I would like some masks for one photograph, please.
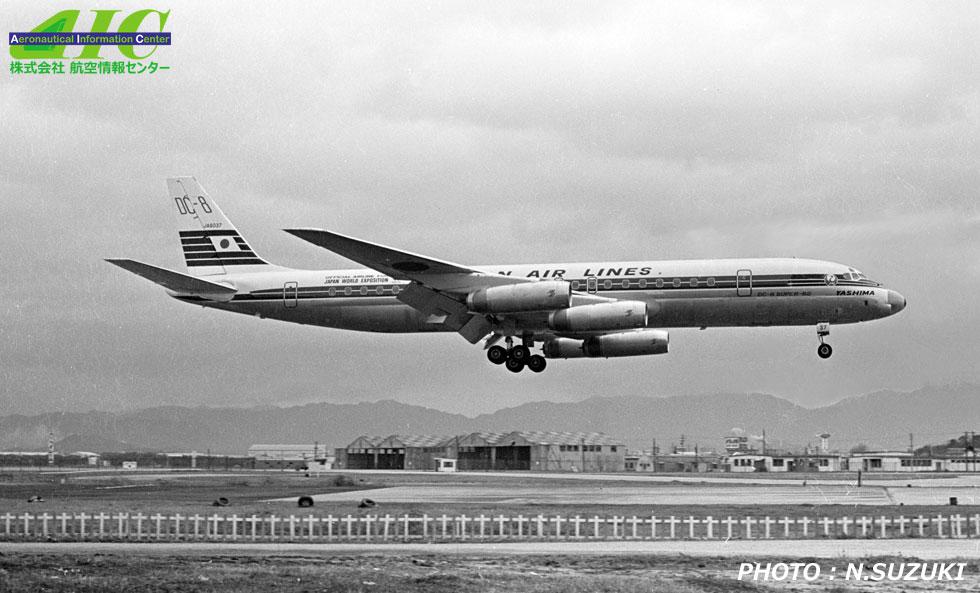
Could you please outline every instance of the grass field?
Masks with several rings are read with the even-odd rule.
[[[966,591],[980,588],[977,561],[970,561],[966,581],[950,583],[917,582],[896,584],[872,582],[841,583],[829,581],[756,584],[735,579],[740,559],[673,556],[443,556],[434,544],[432,554],[413,555],[401,553],[333,554],[326,547],[322,554],[213,553],[164,555],[141,551],[137,544],[131,553],[50,554],[13,552],[0,554],[0,591],[94,592],[99,591],[231,591],[254,592],[264,591],[503,592],[706,592],[792,590],[815,591]],[[300,495],[431,483],[447,479],[442,476],[383,474],[328,474],[314,478],[295,472],[191,473],[187,472],[73,473],[0,472],[0,512],[207,512],[217,497],[229,498],[228,514],[308,513],[311,509],[299,509],[293,500]],[[767,505],[749,501],[733,501],[728,505],[552,505],[488,506],[463,502],[451,504],[389,504],[363,512],[350,503],[320,503],[312,510],[319,514],[378,513],[478,514],[649,515],[713,515],[832,516],[893,513],[898,508],[831,505]],[[453,481],[527,484],[536,481],[560,489],[564,481],[517,475],[505,478],[475,474],[451,476]],[[949,513],[949,506],[901,507],[905,515]],[[45,503],[27,503],[30,496],[43,496]],[[980,508],[962,506],[957,512],[976,513]]]
[[[27,472],[0,473],[0,512],[35,513],[50,509],[56,512],[159,512],[164,514],[213,512],[213,501],[223,497],[230,502],[223,512],[250,515],[309,513],[342,515],[351,514],[431,515],[448,514],[486,515],[509,514],[615,515],[624,516],[710,514],[717,517],[750,515],[779,517],[864,515],[949,513],[952,507],[935,505],[923,506],[801,505],[773,505],[736,499],[725,505],[693,505],[569,504],[523,504],[518,507],[499,504],[477,503],[388,503],[365,511],[350,502],[320,502],[312,509],[300,509],[295,502],[299,496],[365,490],[364,497],[370,497],[370,489],[395,486],[445,483],[450,478],[454,484],[467,483],[517,484],[561,488],[563,484],[582,486],[582,479],[567,480],[521,476],[505,477],[461,473],[450,477],[421,474],[327,474],[310,478],[299,472],[265,471],[232,473],[174,472],[37,473]],[[956,511],[968,515],[980,512],[980,507],[960,505]],[[27,503],[31,496],[43,496],[45,503]],[[615,481],[595,482],[597,488],[615,485]],[[698,487],[706,489],[721,487],[716,484],[706,483]],[[691,475],[678,477],[689,480]]]

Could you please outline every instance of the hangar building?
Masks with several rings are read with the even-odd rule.
[[[344,469],[399,469],[436,470],[436,458],[456,458],[460,470],[467,471],[509,470],[615,472],[624,470],[626,449],[623,441],[601,433],[512,431],[508,433],[478,432],[460,436],[446,437],[427,435],[395,435],[382,439],[375,437],[359,437],[345,448],[337,449],[337,467]]]

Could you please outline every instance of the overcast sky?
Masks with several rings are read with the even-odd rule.
[[[0,79],[0,413],[130,409],[164,404],[237,406],[370,401],[387,398],[470,415],[537,400],[567,401],[625,394],[670,395],[762,391],[811,407],[883,388],[904,390],[961,380],[980,381],[980,218],[977,193],[980,186],[980,2],[774,2],[501,3],[263,3],[171,2],[152,6],[169,10],[173,46],[159,48],[153,58],[172,69],[149,76],[13,76],[6,51]],[[354,265],[281,231],[284,227],[317,226],[464,264],[777,256],[809,257],[846,263],[907,296],[909,307],[895,318],[832,328],[833,358],[817,358],[815,328],[672,330],[668,356],[552,362],[543,375],[508,373],[455,334],[387,336],[308,327],[189,306],[168,298],[161,289],[102,261],[106,257],[126,257],[183,270],[165,177],[194,174],[263,257],[283,266],[317,269]],[[29,30],[62,8],[118,8],[120,4],[7,2],[0,7],[4,32]],[[83,12],[78,31],[92,19]]]

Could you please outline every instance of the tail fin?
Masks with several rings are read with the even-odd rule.
[[[209,276],[230,273],[268,271],[270,264],[256,254],[233,225],[194,177],[167,178],[168,193],[177,212],[179,236],[188,271],[191,276]]]

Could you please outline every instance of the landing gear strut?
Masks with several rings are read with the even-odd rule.
[[[829,335],[830,331],[830,323],[817,323],[817,335],[820,342],[817,351],[818,356],[823,359],[827,359],[831,356],[833,351],[831,346],[824,342],[824,337]]]

